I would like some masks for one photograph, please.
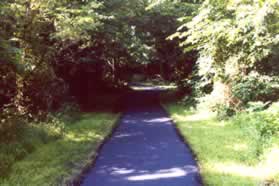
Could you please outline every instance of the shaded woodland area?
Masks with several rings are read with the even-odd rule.
[[[178,81],[188,76],[191,72],[195,56],[193,51],[190,55],[184,54],[178,45],[178,40],[165,40],[168,36],[175,32],[178,25],[177,18],[186,15],[191,15],[195,9],[186,3],[163,5],[156,7],[146,1],[107,1],[103,2],[95,1],[65,1],[60,2],[54,1],[2,1],[1,6],[1,16],[3,17],[1,27],[1,63],[2,93],[1,106],[14,102],[14,107],[22,106],[26,111],[21,112],[36,112],[40,111],[47,112],[57,108],[71,96],[80,104],[100,93],[107,91],[111,88],[123,87],[125,83],[130,81],[134,73],[143,74],[147,78],[157,74],[161,75],[163,79],[170,81]]]
[[[121,112],[121,98],[129,90],[129,82],[157,82],[157,84],[174,84],[178,86],[176,95],[183,96],[179,102],[185,109],[190,107],[197,108],[201,105],[216,113],[219,120],[227,120],[235,116],[240,117],[239,121],[243,122],[243,117],[250,121],[249,126],[254,129],[261,146],[254,151],[260,157],[265,145],[279,133],[278,108],[279,89],[279,3],[275,0],[223,0],[66,0],[1,0],[0,5],[0,160],[0,178],[6,179],[12,171],[13,164],[23,159],[38,148],[33,142],[23,140],[27,130],[35,126],[41,128],[48,126],[54,134],[54,139],[59,138],[63,133],[68,120],[73,120],[76,112]]]

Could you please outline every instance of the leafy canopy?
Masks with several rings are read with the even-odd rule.
[[[190,22],[187,22],[181,26],[177,33],[171,37],[178,37],[182,40],[181,45],[187,50],[191,50],[195,47],[199,52],[199,58],[198,62],[201,74],[210,77],[218,77],[224,80],[230,78],[243,75],[248,73],[255,67],[255,63],[262,61],[278,52],[279,38],[279,3],[275,0],[250,0],[242,1],[228,0],[224,1],[212,0],[206,0],[203,4],[198,13]]]

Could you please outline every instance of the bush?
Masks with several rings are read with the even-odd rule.
[[[251,154],[255,154],[258,158],[266,147],[267,148],[273,136],[278,135],[279,129],[279,105],[278,103],[274,103],[269,109],[259,112],[252,112],[248,113],[246,112],[237,114],[232,120],[232,123],[244,129],[244,131],[247,135],[251,136],[253,140],[251,142],[252,151]]]
[[[215,107],[214,105],[212,109],[215,113],[216,111],[217,117],[220,120],[225,120],[234,115],[236,112],[233,108],[224,104],[216,104]]]
[[[80,107],[77,103],[73,102],[67,102],[63,104],[56,114],[56,116],[62,120],[69,121],[71,123],[72,123],[77,120],[79,119]]]
[[[14,65],[8,63],[4,63],[0,61],[0,88],[1,86],[0,93],[0,98],[1,96],[0,103],[0,109],[6,104],[10,103],[12,99],[15,95],[16,91],[16,74]]]
[[[186,95],[188,96],[183,97],[180,101],[179,103],[182,105],[184,105],[186,107],[191,107],[195,108],[197,103],[197,99],[196,101],[195,97],[191,96]]]
[[[11,142],[13,143],[3,144],[0,143],[0,160],[1,158],[0,165],[0,177],[4,177],[8,176],[12,168],[13,163],[16,161],[23,159],[28,153],[27,148],[26,150],[23,144],[24,143],[18,142]]]
[[[5,154],[1,154],[0,152],[0,160],[1,158],[0,165],[0,177],[3,177],[8,175],[11,170],[12,165],[14,161],[14,157],[12,156],[11,156]]]
[[[190,78],[192,79],[185,79],[178,82],[178,87],[183,90],[191,94],[189,95],[191,96],[187,95],[179,102],[183,105],[188,106],[198,107],[196,106],[200,103],[204,104],[209,95],[213,88],[212,86],[212,82],[204,80],[199,76],[198,77],[197,72],[194,71],[193,73],[193,77]]]
[[[17,161],[21,160],[36,149],[38,147],[42,145],[61,138],[64,134],[65,130],[65,124],[62,119],[55,115],[48,114],[47,119],[43,121],[35,121],[35,120],[31,122],[27,125],[20,125],[21,120],[16,120],[11,116],[3,126],[1,123],[0,134],[0,160],[1,158],[0,165],[0,177],[4,177],[8,176],[8,175],[11,170],[13,164]]]
[[[255,102],[248,102],[245,110],[248,112],[257,112],[265,110],[268,106],[269,106],[270,102],[264,102],[266,103],[259,101]]]
[[[23,127],[25,126],[26,122],[23,117],[18,114],[15,108],[8,106],[4,108],[3,108],[1,113],[0,111],[0,119],[1,117],[0,124],[0,143],[8,143],[12,141],[14,141],[18,139],[21,133],[20,133]]]
[[[240,79],[233,82],[232,86],[232,90],[233,96],[240,100],[243,104],[244,105],[245,105],[250,101],[268,101],[274,99],[270,96],[274,94],[275,88],[274,90],[273,85],[276,81],[273,77],[263,76],[257,73],[253,72],[247,76],[243,77]]]
[[[24,80],[23,95],[22,106],[26,107],[28,112],[37,115],[40,111],[47,112],[55,110],[59,108],[65,99],[67,90],[67,87],[62,79],[56,77],[56,76],[50,67],[46,66],[47,67],[41,68],[41,69],[29,74]]]
[[[48,119],[44,122],[40,124],[45,127],[43,128],[47,130],[46,132],[50,138],[55,139],[61,138],[65,133],[65,124],[63,120],[59,117],[55,115],[49,114],[48,117]]]

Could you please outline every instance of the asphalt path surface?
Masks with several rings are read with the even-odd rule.
[[[152,89],[148,88],[147,90],[141,91],[135,91],[126,96],[123,102],[126,109],[119,121],[118,127],[110,138],[102,148],[92,168],[86,173],[82,182],[81,186],[197,186],[202,184],[197,164],[188,146],[181,139],[176,131],[173,123],[158,101],[158,94],[164,90],[156,88]]]

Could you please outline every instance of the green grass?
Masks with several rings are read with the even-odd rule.
[[[254,140],[251,136],[247,135],[243,129],[238,126],[233,125],[231,121],[219,121],[214,114],[207,111],[191,111],[183,106],[175,104],[166,105],[167,109],[176,123],[182,134],[190,145],[197,157],[203,179],[206,185],[223,186],[235,186],[264,185],[264,183],[272,183],[279,186],[279,140],[278,136],[274,138],[268,149],[267,147],[259,158],[254,154],[252,141]]]
[[[81,165],[85,165],[89,161],[88,154],[94,154],[101,143],[104,139],[111,131],[118,116],[117,114],[103,113],[89,113],[81,115],[78,120],[64,124],[66,125],[62,136],[53,135],[57,132],[55,127],[35,126],[31,127],[29,132],[36,134],[40,130],[45,130],[44,136],[48,137],[43,140],[34,134],[31,138],[31,139],[35,146],[35,150],[30,154],[28,154],[25,158],[14,163],[11,173],[7,178],[0,180],[0,186],[42,186],[59,185],[65,181],[65,179],[74,174],[79,169]],[[55,137],[51,137],[49,136],[57,136]]]

